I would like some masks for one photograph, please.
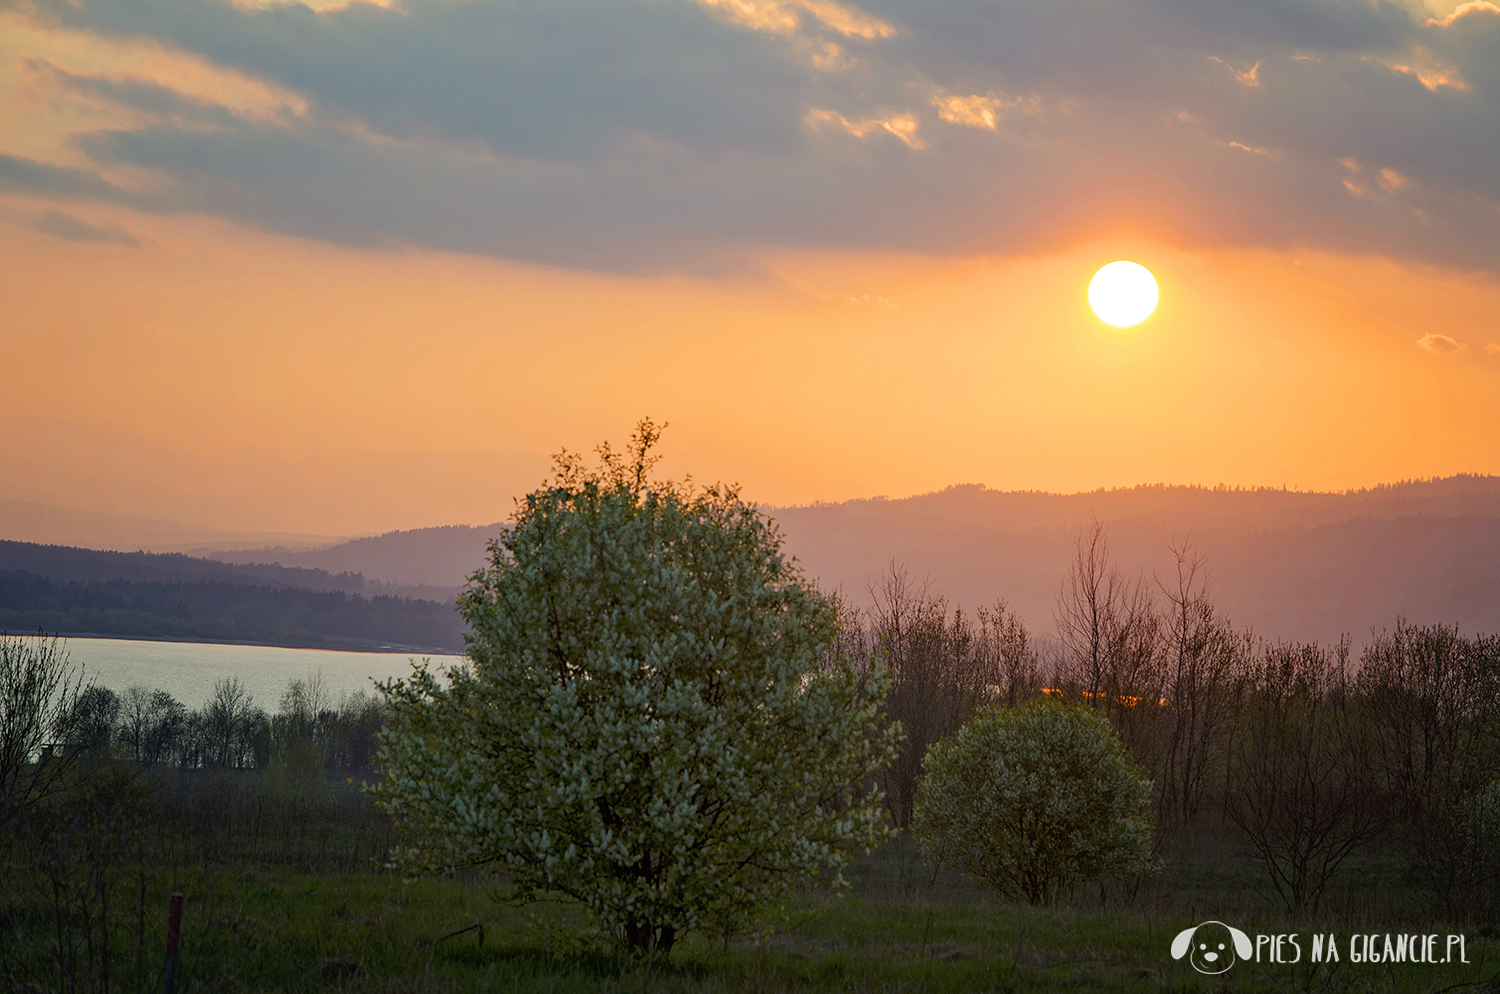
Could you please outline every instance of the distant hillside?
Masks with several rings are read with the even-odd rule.
[[[302,551],[280,547],[230,551],[202,550],[200,554],[231,563],[274,563],[282,566],[359,573],[369,580],[401,585],[421,584],[440,589],[446,597],[458,593],[470,575],[485,563],[488,543],[499,535],[504,525],[498,523],[485,526],[449,526],[392,532],[378,536],[351,540],[326,548]]]
[[[0,570],[0,631],[261,643],[294,647],[463,651],[464,624],[452,604],[387,597],[366,598],[337,591],[320,591],[208,581],[168,582],[119,580],[59,581],[20,571]]]
[[[971,609],[1004,597],[1039,636],[1053,631],[1053,607],[1078,534],[1095,519],[1106,527],[1114,562],[1127,574],[1144,576],[1168,569],[1170,541],[1189,538],[1208,561],[1215,599],[1234,620],[1267,636],[1328,641],[1350,632],[1357,644],[1401,615],[1415,622],[1455,622],[1467,631],[1500,631],[1500,477],[1462,476],[1339,493],[1149,485],[1068,495],[996,491],[972,484],[899,500],[873,499],[799,507],[767,507],[810,577],[862,604],[893,560],[953,603]],[[487,542],[503,530],[498,524],[399,531],[312,550],[278,547],[205,553],[213,560],[125,553],[107,561],[81,556],[75,569],[68,554],[11,548],[21,543],[0,543],[0,566],[79,582],[126,576],[139,581],[213,580],[364,594],[403,594],[448,601],[485,559]],[[26,555],[49,557],[50,566],[21,565]]]
[[[273,565],[240,565],[174,553],[121,552],[0,540],[0,570],[21,571],[56,580],[87,582],[109,580],[242,583],[277,588],[293,587],[317,591],[365,592],[366,582],[362,576],[349,572],[334,575],[323,569],[289,568]]]
[[[1078,534],[1095,518],[1106,527],[1113,560],[1128,575],[1167,570],[1169,542],[1189,538],[1207,558],[1217,602],[1237,622],[1272,637],[1331,640],[1348,631],[1359,644],[1373,628],[1390,626],[1399,614],[1415,621],[1457,623],[1466,630],[1500,631],[1500,477],[1462,476],[1339,494],[1149,486],[1070,495],[995,491],[967,485],[902,500],[866,500],[769,510],[809,575],[862,603],[893,560],[950,600],[971,609],[1004,597],[1039,634],[1052,631],[1053,607]]]
[[[462,651],[465,626],[448,596],[423,599],[389,595],[391,590],[429,591],[430,587],[373,583],[357,573],[272,565],[240,565],[178,554],[128,553],[0,541],[0,629],[157,638],[261,642],[278,645],[339,648],[423,648]]]

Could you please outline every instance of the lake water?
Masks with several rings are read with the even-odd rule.
[[[373,681],[410,674],[410,660],[430,659],[435,670],[458,663],[464,657],[439,655],[418,657],[407,654],[115,639],[74,638],[65,640],[70,659],[84,668],[87,678],[118,693],[133,685],[166,690],[192,709],[207,701],[217,680],[236,676],[254,697],[254,703],[273,714],[289,681],[319,673],[334,702],[357,689],[374,694]]]

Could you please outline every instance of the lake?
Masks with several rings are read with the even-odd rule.
[[[194,709],[206,701],[218,680],[235,677],[251,692],[255,704],[273,714],[289,681],[319,673],[334,702],[358,689],[374,694],[373,682],[410,673],[410,660],[430,659],[436,669],[458,663],[464,657],[452,655],[413,656],[405,653],[356,652],[255,646],[94,638],[72,638],[64,640],[72,662],[83,666],[87,678],[118,693],[133,685],[166,690],[187,706]]]

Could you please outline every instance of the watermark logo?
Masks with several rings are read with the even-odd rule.
[[[1186,958],[1197,972],[1208,975],[1224,974],[1241,959],[1256,963],[1297,964],[1306,961],[1312,963],[1336,963],[1381,964],[1400,963],[1423,964],[1468,963],[1465,935],[1415,934],[1354,934],[1342,942],[1336,933],[1298,933],[1251,936],[1239,929],[1218,921],[1206,921],[1182,931],[1173,940],[1170,951],[1174,961]]]
[[[1214,975],[1228,971],[1238,959],[1248,959],[1254,956],[1254,947],[1248,935],[1243,931],[1218,921],[1206,921],[1180,932],[1174,939],[1171,946],[1171,955],[1175,961],[1187,956],[1194,969],[1203,974]]]

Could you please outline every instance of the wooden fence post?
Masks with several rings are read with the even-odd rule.
[[[175,990],[177,961],[183,896],[180,892],[171,895],[167,938],[167,949],[164,984],[164,994],[174,994]]]

